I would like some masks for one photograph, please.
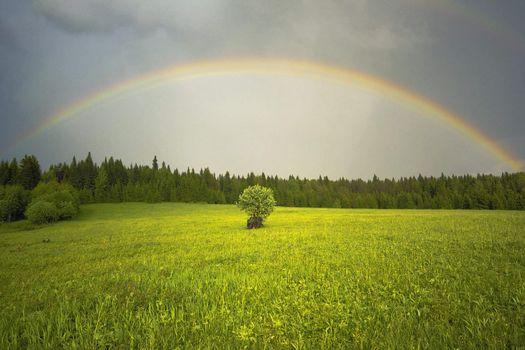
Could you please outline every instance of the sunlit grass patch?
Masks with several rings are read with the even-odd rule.
[[[414,348],[500,348],[525,346],[525,213],[516,212],[361,210],[277,208],[260,230],[246,230],[246,217],[233,206],[182,204],[146,204],[129,203],[87,205],[77,219],[40,227],[26,226],[22,223],[0,226],[0,348],[85,348],[108,347],[133,348],[241,348],[245,347],[290,348]]]

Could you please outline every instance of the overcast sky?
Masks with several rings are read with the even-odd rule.
[[[118,97],[73,116],[30,139],[19,139],[55,112],[110,85],[165,67],[207,60],[252,57],[300,59],[345,67],[384,79],[426,97],[467,120],[517,158],[525,160],[525,36],[525,1],[425,1],[421,0],[379,1],[271,1],[51,0],[28,1],[0,0],[0,159],[36,154],[43,166],[92,153],[97,162],[110,154],[128,163],[150,164],[153,154],[173,167],[209,167],[216,172],[245,173],[251,171],[282,175],[370,178],[374,173],[381,177],[477,173],[497,173],[514,170],[507,164],[453,128],[428,116],[426,111],[357,84],[342,84],[308,77],[240,74],[208,76],[141,89]]]

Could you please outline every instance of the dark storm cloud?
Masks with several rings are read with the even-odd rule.
[[[7,51],[2,52],[2,56],[9,54],[9,50],[18,50],[19,48],[18,42],[16,36],[11,28],[6,24],[4,19],[0,18],[0,48]]]
[[[205,59],[237,57],[282,57],[312,60],[348,67],[387,79],[427,97],[461,115],[521,158],[525,158],[525,141],[522,135],[525,117],[521,102],[525,86],[525,72],[522,68],[523,54],[512,42],[519,42],[525,27],[517,14],[523,7],[521,2],[509,2],[504,5],[489,3],[462,5],[446,0],[438,2],[409,0],[391,1],[240,1],[38,0],[28,2],[14,1],[2,2],[0,14],[0,85],[3,127],[0,132],[0,153],[2,157],[12,138],[34,128],[42,119],[70,103],[114,83],[174,64]],[[71,155],[64,150],[74,149],[78,153],[94,151],[102,156],[119,149],[123,157],[147,159],[156,151],[155,141],[149,142],[150,148],[129,155],[120,144],[104,144],[104,139],[74,137],[54,137],[31,146],[40,150],[44,162],[63,160]],[[379,127],[395,120],[404,120],[405,109],[395,112],[390,103],[361,101],[362,106],[346,105],[349,96],[334,101],[358,114],[357,120],[372,118],[365,124],[347,124],[351,128],[376,125],[366,129],[372,144],[388,147],[388,133]],[[304,116],[311,123],[304,126],[302,135],[309,135],[320,129],[322,123],[334,125],[340,112],[328,106],[318,93],[307,93],[308,108],[282,100],[273,112],[285,118],[284,110]],[[264,119],[264,113],[255,113],[231,96],[225,95],[220,103],[202,111],[211,120],[216,112],[234,125],[244,123],[243,116],[255,114]],[[316,138],[317,149],[313,150],[325,173],[350,176],[355,169],[337,167],[320,156],[319,150],[336,149],[334,139],[345,145],[343,134],[335,138],[328,131]],[[183,101],[172,105],[149,96],[156,104],[149,106],[160,121],[166,115],[177,115],[181,125],[193,125],[184,118],[191,118],[194,108]],[[229,160],[214,165],[224,168],[244,166],[237,159],[244,158],[225,142],[215,150]],[[449,160],[460,172],[499,169],[497,164],[490,165],[481,155],[463,167]],[[191,162],[190,153],[203,155],[199,161],[205,164],[206,148],[188,139],[180,148],[192,144],[193,152],[185,153],[178,148],[172,152],[183,162]],[[403,174],[403,167],[381,158],[380,146],[368,154],[386,166],[379,169],[386,174]],[[261,106],[274,89],[251,84],[253,104]],[[283,172],[311,172],[311,168],[299,164],[296,171],[286,168],[287,162],[271,159],[271,152],[260,155]],[[276,139],[298,159],[307,159],[308,144],[302,152],[297,143]],[[416,154],[434,154],[434,150],[420,144],[421,149],[399,156],[397,164],[410,163]],[[106,117],[118,119],[118,113],[140,118],[133,110],[110,104]],[[205,139],[213,139],[213,129],[188,127],[186,135],[198,134]],[[413,126],[403,125],[403,132],[417,140],[424,125]],[[209,89],[199,89],[199,101],[215,101],[217,93]],[[448,169],[445,155],[454,157],[443,150],[439,165],[425,168],[430,172]],[[398,149],[411,150],[411,137],[398,137]],[[237,91],[237,81],[224,81],[221,91]],[[118,129],[122,135],[135,133],[123,119]],[[93,126],[92,133],[98,135],[117,130]],[[25,148],[8,151],[7,157],[31,150],[28,143]],[[357,158],[354,163],[370,169],[375,166]],[[83,117],[93,121],[97,117],[94,112]],[[298,96],[282,91],[291,101]],[[79,119],[79,127],[92,127]],[[330,158],[341,160],[338,153]],[[167,139],[157,147],[166,146]]]

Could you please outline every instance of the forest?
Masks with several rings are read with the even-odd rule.
[[[41,182],[54,182],[67,184],[76,190],[81,203],[122,202],[193,202],[227,204],[234,204],[242,190],[250,185],[259,184],[272,189],[278,205],[300,207],[404,209],[492,209],[525,210],[525,173],[503,173],[499,175],[480,174],[476,175],[448,176],[442,175],[438,177],[420,175],[395,179],[380,179],[374,175],[372,179],[330,179],[326,176],[315,179],[309,179],[292,176],[284,178],[273,175],[259,174],[234,175],[229,172],[217,175],[207,168],[196,171],[189,168],[183,171],[172,169],[164,161],[160,164],[155,155],[151,165],[124,165],[121,160],[108,157],[100,164],[95,163],[90,153],[84,159],[78,160],[74,157],[71,162],[51,165],[48,170],[42,171],[36,156],[26,155],[22,160],[0,161],[0,201],[10,186],[17,186],[29,192]]]

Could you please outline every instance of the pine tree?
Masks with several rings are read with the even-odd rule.
[[[95,200],[98,202],[105,202],[109,200],[109,196],[111,188],[109,182],[109,180],[107,172],[104,167],[100,167],[102,168],[98,171],[98,174],[95,183]]]
[[[158,169],[158,161],[156,155],[155,155],[153,160],[152,163],[152,169],[155,171],[159,170]]]
[[[7,184],[9,179],[9,163],[5,161],[1,161],[0,164],[0,186],[3,186]]]
[[[67,178],[69,175],[70,171],[69,166],[65,163],[59,163],[55,168],[55,180],[60,183],[67,179]]]
[[[96,166],[93,162],[90,151],[85,160],[79,166],[83,181],[83,187],[89,190],[93,193],[95,189],[95,181],[97,177],[97,171]]]
[[[8,174],[6,178],[6,185],[13,185],[18,183],[19,168],[18,163],[16,158],[13,158],[11,162],[9,164]]]
[[[70,165],[69,174],[69,181],[72,186],[76,189],[81,189],[84,187],[83,184],[83,176],[81,172],[81,170],[78,165],[75,157],[74,156]]]
[[[210,203],[234,203],[241,192],[250,184],[265,185],[273,190],[276,198],[280,205],[289,206],[335,207],[392,208],[434,208],[525,209],[525,173],[504,173],[500,176],[484,175],[446,176],[442,174],[438,178],[421,176],[396,179],[379,179],[375,174],[372,180],[365,181],[358,179],[349,181],[343,178],[334,181],[322,176],[315,180],[308,180],[293,176],[282,179],[276,176],[257,175],[252,172],[244,176],[230,175],[229,171],[222,175],[216,176],[207,168],[202,169],[197,173],[189,167],[186,172],[179,173],[177,169],[172,172],[169,166],[164,162],[159,170],[157,156],[153,160],[153,167],[133,165],[125,167],[120,160],[116,160],[111,157],[102,164],[102,174],[97,177],[98,169],[89,152],[85,160],[78,162],[74,156],[70,165],[63,163],[51,165],[44,178],[40,173],[38,162],[34,156],[25,156],[19,164],[15,158],[10,162],[0,160],[0,185],[23,184],[25,188],[34,187],[39,178],[48,181],[54,180],[70,182],[79,192],[82,202],[92,202],[96,190],[96,201],[121,200],[150,201],[184,201],[188,202],[203,201]]]
[[[18,177],[18,181],[26,190],[30,190],[36,187],[36,186],[40,180],[41,176],[41,171],[40,166],[38,161],[34,155],[25,155],[23,159],[21,160],[20,165],[20,172]]]
[[[237,195],[236,197],[233,193],[233,189],[232,180],[229,172],[227,171],[222,179],[222,182],[221,189],[224,194],[226,202],[227,203],[233,204],[235,202]]]

